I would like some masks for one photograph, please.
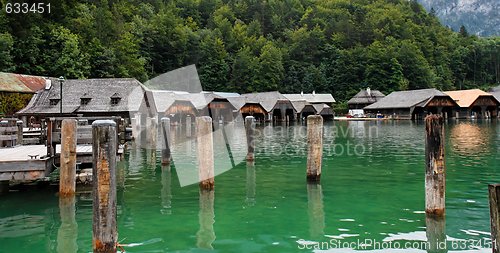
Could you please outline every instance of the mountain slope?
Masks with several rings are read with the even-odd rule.
[[[496,0],[417,0],[429,11],[434,10],[436,15],[437,15],[444,25],[450,26],[453,30],[458,31],[463,24],[469,33],[481,36],[500,36],[500,1]]]

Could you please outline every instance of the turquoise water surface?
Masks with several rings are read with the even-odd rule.
[[[397,250],[396,241],[401,247],[407,242],[419,244],[427,242],[426,228],[436,223],[426,223],[424,211],[424,125],[420,123],[387,121],[361,122],[325,122],[323,170],[320,185],[307,185],[305,178],[307,145],[304,127],[300,125],[284,126],[258,126],[259,134],[256,138],[256,160],[253,165],[234,159],[235,167],[215,178],[215,191],[211,193],[200,192],[197,184],[181,187],[176,167],[195,166],[194,154],[196,149],[194,143],[184,141],[182,128],[175,129],[174,160],[172,167],[161,167],[160,153],[136,148],[131,144],[123,160],[118,165],[118,222],[119,240],[127,252],[203,252],[209,250],[220,252],[307,252],[326,250],[333,252],[353,252],[354,249],[334,249],[348,244],[360,250],[360,242],[383,242],[392,249],[381,249],[376,252],[425,252],[421,246],[418,250]],[[446,129],[446,160],[447,168],[446,221],[435,226],[445,226],[449,251],[491,252],[487,184],[500,182],[500,125],[496,122],[464,122],[447,122]],[[92,197],[88,192],[76,195],[74,210],[72,205],[59,207],[59,200],[55,190],[48,188],[21,190],[0,197],[0,252],[92,252]],[[233,157],[244,145],[244,141],[233,145]],[[229,138],[236,136],[237,132],[228,132]],[[214,136],[215,144],[222,139]]]

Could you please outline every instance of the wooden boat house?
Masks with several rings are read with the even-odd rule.
[[[277,91],[273,91],[271,92],[249,93],[241,95],[245,98],[245,104],[259,104],[265,110],[266,114],[266,121],[279,121],[283,122],[289,120],[295,120],[296,111],[293,106],[291,102],[283,95]]]
[[[318,94],[314,92],[313,93],[307,94],[302,93],[298,94],[283,94],[289,100],[290,100],[296,111],[298,119],[305,119],[309,115],[315,114],[323,116],[323,118],[328,119],[333,119],[334,114],[331,105],[336,102],[331,94]]]
[[[386,117],[398,119],[423,119],[426,115],[431,113],[436,114],[442,114],[446,117],[452,118],[452,114],[453,108],[458,106],[456,102],[448,95],[436,89],[421,89],[419,90],[399,91],[393,92],[380,100],[364,108],[366,113],[376,114],[380,114]]]
[[[349,110],[350,109],[361,109],[378,101],[385,97],[385,95],[381,92],[377,90],[372,90],[369,88],[365,89],[363,89],[359,92],[347,102]]]
[[[60,84],[57,79],[47,79],[45,87],[34,95],[28,105],[17,113],[18,116],[33,117],[40,119],[50,117],[109,117],[114,116],[129,119],[131,112],[148,111],[149,103],[144,92],[144,88],[140,82],[134,79],[124,78],[73,80],[75,79],[66,80],[62,85],[62,100],[61,102]]]
[[[491,94],[478,89],[473,89],[469,90],[448,91],[444,93],[448,95],[458,104],[458,107],[454,108],[454,113],[453,117],[458,118],[464,119],[477,118],[492,118],[497,117],[498,113],[498,108],[500,105],[500,103],[495,96]]]
[[[151,94],[154,102],[152,104],[154,107],[155,111],[158,115],[158,120],[161,120],[162,117],[169,117],[172,123],[181,123],[185,122],[187,116],[194,117],[198,116],[198,111],[191,101],[191,97],[189,93],[185,92],[169,91],[165,91],[153,90],[147,92]]]

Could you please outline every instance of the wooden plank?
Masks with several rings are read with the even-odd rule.
[[[12,127],[0,127],[0,132],[16,132],[18,131],[18,127],[16,126]]]

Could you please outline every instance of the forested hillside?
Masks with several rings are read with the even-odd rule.
[[[0,14],[0,71],[71,78],[112,77],[134,77],[142,81],[185,65],[196,64],[205,90],[244,92],[278,90],[285,92],[331,92],[339,101],[344,101],[364,87],[368,86],[386,93],[397,90],[433,87],[446,90],[498,85],[500,80],[500,38],[479,38],[468,35],[465,30],[455,33],[441,25],[436,17],[428,13],[414,0],[172,0],[168,1],[106,0],[89,1],[61,0],[51,2],[51,14]]]

